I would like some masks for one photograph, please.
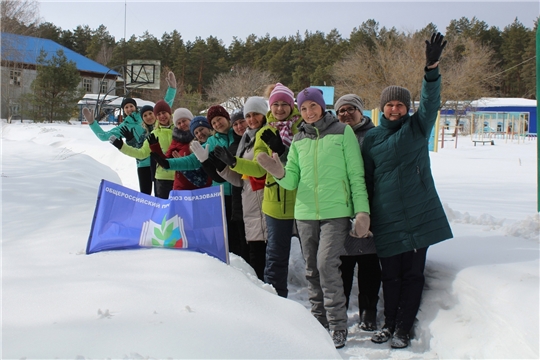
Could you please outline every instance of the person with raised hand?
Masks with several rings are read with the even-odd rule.
[[[116,139],[125,138],[127,144],[136,148],[140,148],[144,142],[146,138],[152,131],[156,120],[153,114],[153,107],[149,105],[144,105],[139,113],[136,100],[127,97],[122,100],[121,108],[123,112],[123,122],[117,126],[108,131],[104,131],[95,119],[91,111],[85,107],[82,111],[84,117],[90,128],[99,139],[103,141],[108,141],[114,135]],[[137,169],[140,192],[151,195],[153,186],[156,194],[154,181],[155,179],[155,164],[152,164],[150,157],[143,159],[137,159]],[[168,87],[164,99],[171,108],[175,97],[177,86],[175,76],[173,72],[169,72],[166,77]]]
[[[371,229],[374,235],[375,245],[381,264],[385,322],[383,328],[374,334],[371,340],[376,343],[391,341],[391,348],[403,348],[409,345],[411,331],[420,306],[424,283],[424,271],[428,247],[453,236],[444,210],[436,190],[431,171],[428,143],[440,105],[441,77],[438,64],[446,42],[443,35],[436,33],[426,43],[426,60],[419,106],[415,113],[410,114],[411,94],[407,89],[399,86],[389,86],[383,90],[380,98],[381,118],[378,126],[366,133],[362,148],[365,170],[366,183],[369,195],[371,211]]]
[[[326,106],[321,89],[311,87],[303,90],[297,96],[297,101],[304,122],[300,126],[299,131],[294,137],[287,155],[287,163],[284,168],[278,154],[274,153],[272,157],[265,153],[259,153],[258,158],[260,165],[273,175],[279,185],[288,190],[297,190],[294,214],[297,224],[306,267],[306,277],[308,281],[308,294],[311,305],[311,312],[320,323],[331,331],[334,344],[337,349],[345,346],[348,333],[346,300],[339,268],[346,238],[350,230],[350,218],[355,217],[355,236],[366,237],[369,233],[369,207],[364,177],[363,163],[357,140],[351,127],[339,122],[331,113],[325,110]]]
[[[124,143],[113,135],[111,138],[111,143],[126,155],[139,159],[145,159],[149,157],[152,151],[151,147],[157,145],[162,153],[166,152],[172,141],[172,133],[174,125],[172,121],[172,114],[170,106],[163,100],[159,100],[154,107],[154,113],[158,121],[153,131],[143,143],[141,147],[137,148]],[[175,172],[161,166],[157,163],[155,179],[156,183],[156,192],[155,196],[161,198],[166,199],[169,197],[169,193],[173,188]]]

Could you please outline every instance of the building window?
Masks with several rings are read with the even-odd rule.
[[[92,79],[89,79],[83,78],[83,88],[86,92],[91,93],[92,93]]]
[[[20,70],[10,70],[10,85],[21,86],[22,75]]]
[[[100,87],[100,93],[105,94],[106,94],[108,90],[107,81],[102,81]]]

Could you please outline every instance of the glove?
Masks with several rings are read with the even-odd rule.
[[[353,221],[354,231],[355,232],[351,231],[350,235],[354,237],[363,238],[367,238],[370,234],[369,230],[370,224],[370,217],[368,213],[364,212],[360,212],[358,213],[357,213],[355,218]]]
[[[268,146],[272,151],[276,153],[280,156],[285,152],[286,148],[282,141],[281,137],[280,136],[277,132],[275,132],[270,129],[266,129],[261,135],[260,137]]]
[[[190,144],[190,148],[192,152],[193,153],[194,153],[198,160],[202,163],[207,160],[209,156],[209,152],[208,149],[202,147],[202,145],[197,141],[192,141]]]
[[[169,87],[177,89],[177,84],[175,76],[173,72],[171,71],[167,74],[166,79],[166,81]]]
[[[134,138],[133,131],[134,130],[130,130],[126,127],[122,127],[120,130],[120,131],[122,135],[128,142],[132,140]]]
[[[441,54],[447,43],[447,41],[443,42],[444,36],[439,33],[433,33],[431,37],[431,41],[426,40],[426,66],[431,66],[438,62],[441,56]]]
[[[284,177],[285,171],[277,153],[274,153],[272,157],[265,153],[260,153],[257,157],[258,163],[269,173],[277,179],[280,179]]]
[[[152,133],[147,137],[149,138],[147,138],[149,145],[158,144],[159,142],[159,138],[157,137]]]
[[[94,120],[93,114],[88,108],[84,107],[82,111],[84,117],[88,124],[91,125],[93,124]]]
[[[109,139],[109,142],[113,145],[120,150],[121,150],[123,146],[123,142],[121,138],[116,138],[116,136],[112,135],[111,135]]]
[[[215,155],[214,151],[213,151],[209,153],[208,161],[210,161],[217,170],[217,171],[221,172],[228,166]]]
[[[231,154],[229,150],[225,148],[220,146],[216,146],[214,150],[215,155],[223,162],[229,166],[233,168],[236,164],[236,157]]]
[[[170,165],[167,159],[162,158],[159,154],[152,152],[151,151],[150,155],[153,160],[159,165],[165,169],[169,169],[170,167]]]

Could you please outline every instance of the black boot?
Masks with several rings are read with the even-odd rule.
[[[408,331],[401,329],[396,329],[393,335],[391,343],[391,347],[394,348],[404,348],[408,347],[410,339],[410,336]]]
[[[376,310],[372,310],[362,309],[364,310],[360,310],[360,321],[359,326],[361,330],[368,331],[373,331],[377,330],[376,315]]]
[[[332,334],[332,338],[336,349],[339,349],[344,347],[346,343],[347,339],[347,335],[348,331],[346,330],[334,330]]]
[[[391,337],[392,339],[392,335],[394,332],[394,328],[390,327],[385,324],[381,330],[376,332],[373,336],[372,335],[371,341],[375,343],[383,343],[387,342]]]

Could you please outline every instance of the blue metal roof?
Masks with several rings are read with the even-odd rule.
[[[37,65],[37,59],[42,48],[47,54],[47,60],[60,49],[63,50],[64,54],[69,61],[73,61],[76,65],[79,71],[95,73],[103,75],[107,73],[111,75],[120,76],[120,74],[112,70],[107,67],[92,60],[51,40],[21,35],[6,33],[1,33],[1,48],[2,60],[28,64]]]

